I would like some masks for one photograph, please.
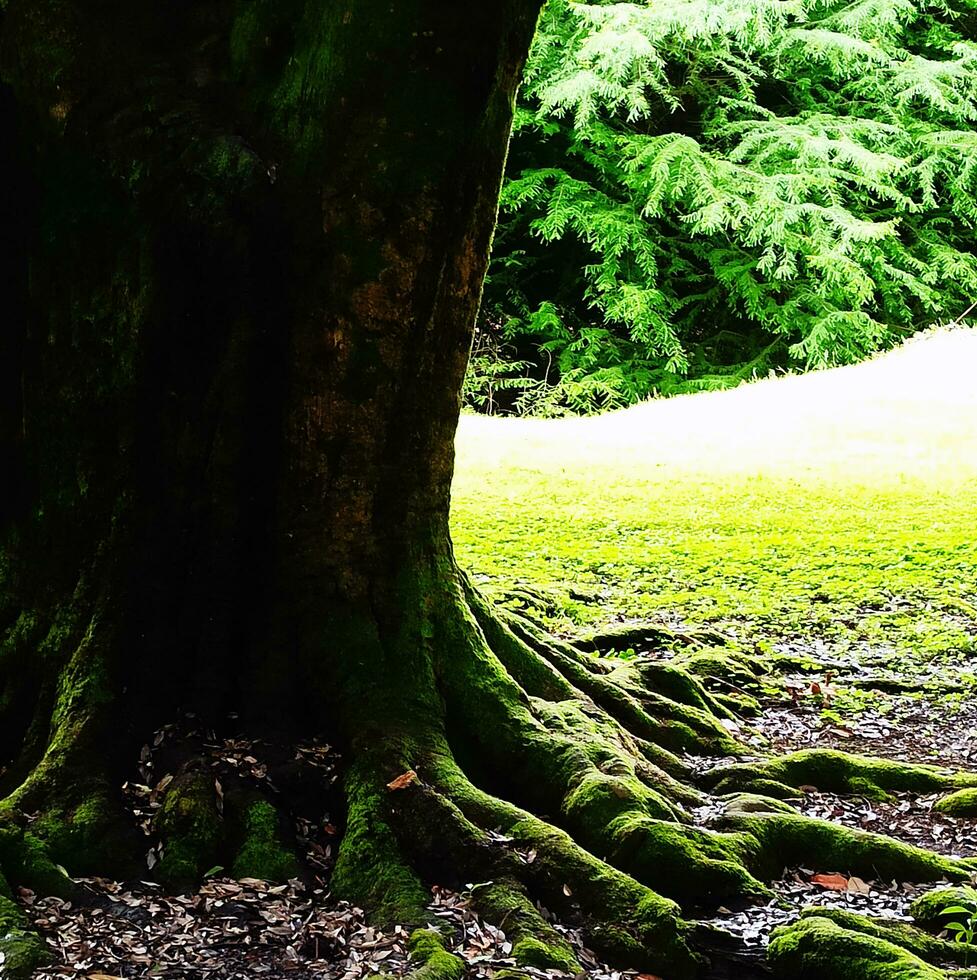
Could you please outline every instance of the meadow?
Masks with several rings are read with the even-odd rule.
[[[618,621],[652,620],[687,628],[708,624],[751,646],[787,639],[830,650],[867,647],[912,671],[949,663],[963,670],[977,643],[977,329],[929,333],[862,365],[756,381],[736,389],[661,399],[593,418],[548,420],[463,417],[457,441],[457,472],[453,495],[453,531],[459,560],[498,600],[524,606],[554,629],[571,634]]]

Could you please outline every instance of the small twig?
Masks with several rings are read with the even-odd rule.
[[[977,300],[975,300],[964,312],[951,322],[948,326],[959,326],[966,317],[977,308]]]

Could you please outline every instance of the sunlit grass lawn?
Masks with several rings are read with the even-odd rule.
[[[465,418],[460,429],[452,521],[458,557],[483,585],[505,591],[523,584],[553,599],[540,605],[555,627],[567,629],[624,617],[719,624],[745,640],[791,637],[888,647],[921,663],[977,650],[977,330],[936,335],[858,367],[754,383],[733,391],[658,401],[594,419],[555,421]]]

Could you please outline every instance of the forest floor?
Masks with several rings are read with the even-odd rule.
[[[463,418],[454,499],[457,556],[483,589],[567,637],[632,623],[658,623],[677,631],[707,629],[762,664],[758,675],[734,681],[759,700],[763,711],[732,726],[759,754],[818,746],[975,770],[977,758],[977,330],[959,330],[929,336],[861,366],[755,383],[732,391],[657,401],[595,419],[554,421]],[[174,896],[147,882],[82,881],[83,900],[72,902],[20,894],[55,956],[36,979],[160,977],[199,980],[324,977],[351,980],[408,972],[407,933],[372,929],[358,910],[328,898],[328,877],[336,844],[332,813],[296,826],[309,874],[286,885],[230,880],[216,867],[197,893]],[[237,733],[198,730],[192,717],[159,732],[134,763],[126,791],[135,821],[145,827],[148,868],[158,859],[151,820],[175,756],[189,745],[213,770],[216,783],[241,774],[273,794],[279,768],[300,761],[317,780],[335,781],[340,763],[327,745],[282,746]],[[763,949],[771,930],[814,902],[899,919],[919,889],[897,881],[861,880],[838,868],[787,868],[775,886],[779,902],[717,910],[710,921],[735,937],[712,977],[763,977]],[[812,786],[798,807],[844,825],[874,830],[951,855],[977,856],[977,821],[933,812],[934,797],[897,793],[888,802],[825,793]],[[452,928],[451,947],[468,961],[467,980],[485,980],[514,964],[505,934],[471,914],[464,892],[432,891],[432,912]],[[637,631],[616,654],[682,659],[689,649]],[[603,966],[574,930],[559,924],[594,980],[647,980]],[[530,980],[563,976],[529,969]],[[717,691],[732,682],[717,676]]]

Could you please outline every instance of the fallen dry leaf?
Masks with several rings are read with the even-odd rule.
[[[418,779],[416,772],[410,769],[387,784],[388,791],[396,791],[404,789],[410,785]]]
[[[853,876],[848,880],[847,890],[855,893],[866,895],[870,894],[871,889],[867,882],[857,876]]]
[[[849,879],[842,875],[836,874],[816,874],[811,877],[810,881],[815,884],[828,890],[845,892],[849,890]]]

